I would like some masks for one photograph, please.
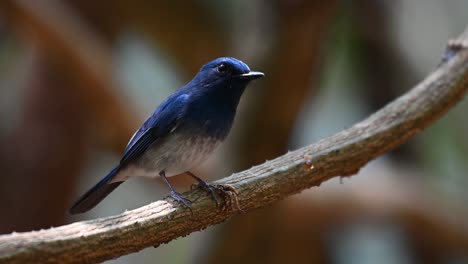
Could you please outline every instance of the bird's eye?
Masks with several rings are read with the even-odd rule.
[[[228,66],[226,64],[222,63],[223,64],[218,65],[217,70],[219,73],[224,74],[227,72],[228,72]]]

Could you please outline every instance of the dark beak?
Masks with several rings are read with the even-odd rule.
[[[250,72],[238,75],[237,77],[241,79],[252,80],[260,78],[265,76],[265,74],[261,72],[254,71],[250,71]]]

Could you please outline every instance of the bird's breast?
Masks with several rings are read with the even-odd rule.
[[[226,138],[232,126],[236,110],[228,104],[226,104],[221,101],[209,101],[205,102],[195,102],[188,111],[184,119],[185,126],[190,130],[195,131],[208,137],[220,139],[222,140]]]
[[[194,132],[187,131],[181,132],[175,130],[173,134],[167,136],[154,144],[140,157],[122,171],[121,177],[126,178],[134,176],[157,177],[160,172],[164,170],[166,176],[170,177],[190,170],[202,164],[219,145],[222,141],[220,138],[212,137]]]

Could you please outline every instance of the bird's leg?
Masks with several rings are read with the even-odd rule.
[[[210,193],[211,198],[215,201],[216,205],[216,207],[219,207],[219,203],[217,195],[217,193],[222,193],[224,197],[225,195],[226,197],[227,192],[224,188],[214,185],[209,184],[203,180],[199,178],[189,171],[185,172],[191,177],[195,179],[201,187]]]
[[[187,171],[186,174],[187,174],[196,180],[199,184],[199,186],[200,186],[208,192],[209,192],[211,197],[215,202],[217,207],[219,207],[219,203],[217,197],[216,191],[217,191],[221,190],[215,186],[211,185],[206,182],[189,171]]]
[[[184,205],[186,207],[191,210],[191,206],[188,203],[192,202],[191,201],[187,199],[182,197],[179,193],[176,192],[170,183],[165,175],[165,174],[164,170],[159,173],[160,176],[171,190],[171,197],[173,198]]]

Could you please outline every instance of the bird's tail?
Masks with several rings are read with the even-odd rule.
[[[108,195],[124,181],[119,182],[115,182],[109,183],[118,172],[121,166],[117,166],[106,176],[77,200],[69,210],[69,213],[73,215],[74,214],[84,213],[84,212],[88,211],[94,207]]]

